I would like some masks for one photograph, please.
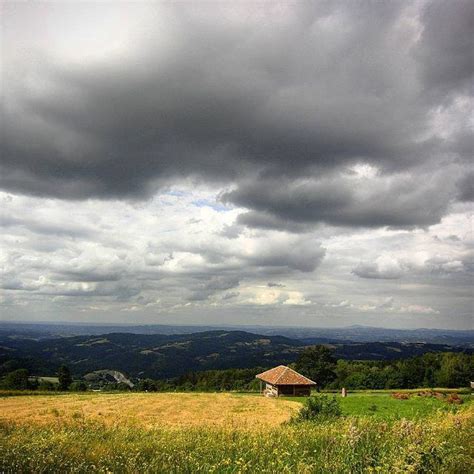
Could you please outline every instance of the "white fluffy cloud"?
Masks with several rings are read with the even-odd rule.
[[[428,231],[390,230],[341,231],[327,227],[318,232],[295,233],[239,227],[230,237],[224,230],[234,226],[241,209],[221,205],[216,191],[184,184],[143,202],[109,201],[92,200],[74,203],[2,193],[3,206],[1,248],[3,318],[30,318],[40,316],[93,320],[188,322],[197,320],[207,323],[237,322],[277,324],[348,324],[353,322],[396,326],[401,319],[408,325],[446,325],[455,307],[458,325],[469,324],[470,293],[473,270],[469,213],[462,209]]]

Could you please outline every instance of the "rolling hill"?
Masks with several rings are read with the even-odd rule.
[[[191,371],[199,371],[216,369],[265,367],[294,362],[303,348],[317,341],[292,339],[281,336],[266,336],[240,331],[222,331],[222,330],[176,335],[116,333],[95,335],[64,337],[38,340],[9,334],[5,332],[0,333],[0,373],[19,366],[28,368],[32,373],[40,375],[53,375],[61,364],[68,365],[74,374],[80,376],[93,371],[102,370],[117,370],[133,377],[148,377],[159,379],[176,377]],[[335,350],[335,357],[352,360],[387,360],[410,357],[429,352],[459,351],[463,349],[445,345],[414,343],[384,342],[367,343],[334,341],[326,344]]]

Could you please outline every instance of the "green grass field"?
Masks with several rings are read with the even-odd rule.
[[[416,420],[433,414],[437,412],[450,412],[457,409],[442,400],[435,398],[428,398],[417,396],[416,392],[407,400],[398,400],[391,397],[391,392],[369,392],[363,393],[360,392],[356,393],[350,393],[345,399],[338,395],[328,394],[330,396],[336,396],[340,403],[343,414],[347,416],[368,417],[383,420],[393,420],[405,418],[411,420]],[[460,396],[465,405],[472,403],[472,396],[468,394]],[[300,403],[304,402],[304,398],[297,398]],[[292,398],[284,398],[288,401]]]
[[[107,472],[142,473],[167,472],[186,473],[203,472],[374,473],[437,473],[462,474],[474,471],[474,454],[471,441],[474,437],[474,405],[467,394],[462,405],[450,405],[439,399],[413,396],[408,400],[396,400],[386,393],[358,393],[341,400],[344,416],[330,421],[294,424],[287,422],[300,406],[299,399],[266,399],[255,394],[151,393],[89,393],[55,396],[13,396],[0,399],[0,472],[10,473],[25,472]]]

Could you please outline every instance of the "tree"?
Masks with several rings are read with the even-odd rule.
[[[151,379],[147,378],[148,379],[144,379],[140,380],[137,384],[135,384],[134,388],[136,391],[155,392],[157,391],[157,387],[155,381]]]
[[[461,387],[468,386],[474,375],[474,358],[468,354],[458,353],[445,353],[440,356],[441,358],[440,369],[435,373],[436,385],[444,387]]]
[[[58,371],[59,389],[63,391],[69,390],[68,389],[72,382],[72,379],[70,371],[68,367],[63,365],[59,369]]]
[[[336,376],[335,370],[336,368],[336,361],[331,350],[324,346],[320,345],[305,348],[299,356],[296,362],[295,367],[297,371],[308,377],[317,383],[319,387],[323,387],[335,380]]]
[[[4,378],[2,385],[5,389],[25,390],[30,388],[29,381],[29,373],[27,369],[18,369],[7,374]]]

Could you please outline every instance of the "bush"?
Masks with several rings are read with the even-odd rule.
[[[54,384],[53,382],[46,380],[40,380],[38,387],[38,390],[43,391],[53,391],[57,389],[58,384]]]
[[[456,393],[452,393],[447,397],[446,402],[450,404],[462,404],[463,402],[462,398],[459,397]]]
[[[300,410],[295,420],[293,421],[316,421],[339,417],[341,414],[341,410],[339,402],[334,396],[330,397],[326,395],[319,395],[310,397],[305,401],[304,405]]]
[[[88,388],[85,382],[81,381],[77,381],[70,384],[69,389],[70,391],[83,392],[87,391],[87,387]]]
[[[400,400],[408,400],[410,397],[411,396],[407,393],[401,392],[395,392],[391,394],[391,397]]]

